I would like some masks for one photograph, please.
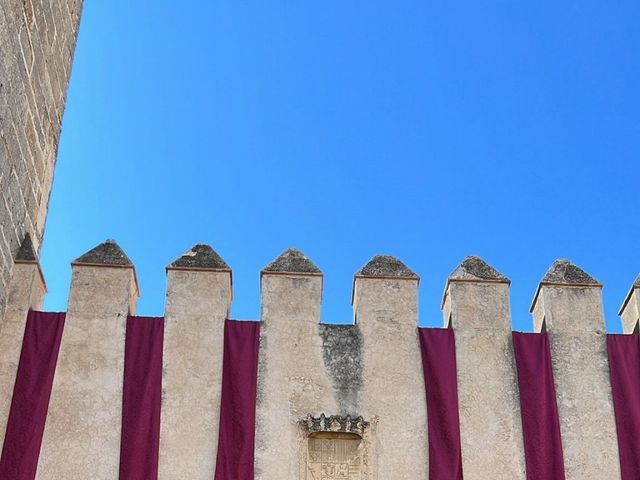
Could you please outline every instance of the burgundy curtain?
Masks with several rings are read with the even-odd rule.
[[[619,450],[622,480],[636,480],[640,478],[640,406],[640,335],[613,335],[609,334],[607,340],[611,383]]]
[[[425,382],[427,405],[429,454],[429,480],[462,480],[463,476],[458,405],[456,356],[454,331],[450,329],[429,329],[421,328],[419,331],[422,350],[423,370]]]
[[[64,326],[65,314],[30,311],[27,318],[20,359],[15,382],[3,449],[0,461],[0,479],[23,480],[31,480],[35,478],[57,360]]]
[[[131,316],[127,319],[125,353],[121,443],[120,460],[120,480],[156,480],[158,475],[158,463],[162,377],[162,363],[164,319],[153,317],[135,317]]]
[[[550,351],[548,333],[523,333],[513,332],[513,343],[517,369],[523,430],[527,480],[564,480],[565,477],[559,420]]]
[[[224,330],[224,349],[219,438],[215,476],[215,480],[254,480],[255,419],[260,322],[226,320]]]

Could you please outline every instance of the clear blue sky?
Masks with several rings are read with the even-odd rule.
[[[165,266],[197,242],[210,243],[234,269],[233,318],[259,318],[259,270],[290,245],[302,249],[325,273],[323,322],[349,322],[352,275],[376,253],[395,254],[420,275],[420,323],[440,326],[439,304],[446,277],[467,254],[478,254],[512,280],[512,311],[515,329],[531,330],[528,308],[538,282],[554,259],[566,256],[605,284],[604,299],[609,331],[620,331],[617,309],[640,268],[640,56],[639,1],[504,2],[345,1],[295,2],[112,0],[86,3],[75,59],[42,256],[43,269],[49,286],[46,308],[64,311],[70,282],[70,261],[107,238],[115,238],[136,265],[141,287],[139,314],[162,315],[164,306]]]

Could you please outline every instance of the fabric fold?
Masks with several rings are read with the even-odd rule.
[[[513,344],[518,376],[526,467],[528,480],[564,480],[565,476],[559,419],[548,335],[544,333],[523,333],[513,332]]]
[[[130,316],[127,320],[125,349],[122,422],[119,480],[156,480],[158,476],[158,467],[162,381],[162,363],[164,324],[164,319],[156,317],[138,317]]]
[[[224,330],[223,374],[220,413],[220,423],[215,480],[254,480],[254,470],[257,381],[259,346],[260,322],[226,320]]]
[[[65,313],[51,313],[30,310],[28,314],[19,363],[16,376],[4,443],[0,463],[0,479],[23,480],[31,480],[35,478],[57,361],[65,320]]]
[[[448,329],[419,328],[419,333],[422,351],[423,369],[426,390],[429,463],[429,480],[463,480],[463,475],[458,400],[456,358],[454,330]]]
[[[612,393],[617,433],[622,480],[636,480],[640,478],[640,435],[640,335],[608,334],[607,342]]]

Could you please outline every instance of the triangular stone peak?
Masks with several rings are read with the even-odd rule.
[[[462,262],[452,273],[448,278],[448,282],[455,281],[497,282],[502,283],[510,283],[510,280],[479,257],[475,256],[467,256]]]
[[[168,266],[167,268],[192,269],[217,270],[230,271],[230,267],[212,247],[206,244],[196,244],[189,250]]]
[[[363,267],[356,273],[356,277],[388,277],[411,278],[419,279],[418,275],[397,258],[392,256],[384,255],[376,255]]]
[[[300,251],[294,248],[289,248],[263,269],[262,273],[296,273],[320,275],[323,274],[318,267],[307,257]]]
[[[99,265],[122,266],[133,266],[131,261],[116,242],[113,240],[106,240],[105,242],[90,250],[72,262],[72,264]]]
[[[625,312],[630,301],[634,295],[639,295],[635,290],[640,290],[640,275],[638,275],[630,288],[628,293],[622,305],[619,310],[618,315],[624,317],[626,312]],[[637,303],[640,304],[640,302]]]
[[[19,249],[15,259],[16,261],[25,262],[37,262],[38,260],[33,243],[31,237],[29,233],[27,233],[24,238]]]
[[[542,284],[578,285],[589,285],[600,286],[600,283],[594,278],[568,260],[564,259],[559,259],[554,262],[541,281]]]

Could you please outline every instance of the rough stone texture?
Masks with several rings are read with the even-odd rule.
[[[640,328],[640,276],[638,276],[631,287],[627,296],[620,309],[619,314],[621,316],[623,331],[626,334],[637,333]]]
[[[426,405],[422,363],[417,330],[418,320],[418,279],[381,279],[356,277],[353,298],[356,322],[362,332],[363,342],[363,388],[360,394],[359,413],[363,418],[371,423],[371,434],[374,447],[368,460],[368,466],[374,479],[424,479],[428,478],[427,431]]]
[[[446,289],[443,309],[445,325],[455,329],[455,335],[463,470],[465,478],[478,479],[513,480],[525,479],[525,469],[517,376],[513,354],[508,282],[495,283],[506,278],[500,274],[483,266],[472,275],[479,277],[476,273],[487,272],[475,281],[463,274],[461,280],[450,278]],[[458,267],[457,272],[465,269]]]
[[[126,266],[131,266],[133,265],[131,261],[124,252],[114,240],[106,240],[105,242],[95,247],[76,259],[73,263],[76,264],[103,265]]]
[[[319,331],[322,341],[324,365],[328,372],[336,392],[340,413],[346,415],[358,411],[359,394],[363,385],[362,372],[362,359],[363,339],[358,325],[333,325],[319,324]]]
[[[0,352],[2,352],[2,359],[0,366],[0,445],[4,444],[4,438],[11,402],[16,373],[19,361],[26,323],[28,310],[41,308],[46,289],[41,277],[38,265],[34,263],[15,264],[13,275],[10,282],[7,307],[4,318],[0,324]]]
[[[406,277],[419,278],[416,274],[396,257],[383,255],[375,255],[356,275],[360,276],[381,277]]]
[[[230,268],[227,264],[211,246],[204,244],[197,244],[171,264],[170,267],[200,269],[229,270]]]
[[[615,423],[612,403],[601,291],[600,286],[562,286],[541,284],[539,293],[533,307],[534,326],[537,332],[545,327],[549,334],[566,472],[566,480],[604,479],[620,478],[620,472]]]
[[[264,268],[262,272],[268,272],[311,273],[321,274],[321,272],[319,268],[300,251],[290,247],[271,263]]]
[[[564,259],[560,259],[555,261],[545,275],[541,282],[542,283],[565,284],[594,285],[600,284],[597,280],[575,265],[568,260]]]
[[[167,294],[166,299],[163,368],[163,403],[162,408],[159,471],[159,479],[211,480],[214,476],[218,436],[223,353],[224,322],[228,315],[232,296],[230,272],[194,271],[169,268],[167,272]]]
[[[1,0],[0,5],[0,319],[4,309],[8,284],[19,247],[26,233],[31,233],[35,252],[39,251],[47,210],[69,77],[82,5],[82,0]]]
[[[138,292],[133,268],[74,265],[68,309],[49,407],[49,411],[37,470],[39,480],[82,479],[118,479],[119,461],[125,336],[127,314],[133,314]]]
[[[481,280],[500,281],[509,282],[508,278],[496,270],[479,257],[475,256],[468,256],[463,261],[452,273],[449,277],[449,280]]]
[[[262,319],[258,388],[256,454],[256,480],[265,480],[306,478],[305,464],[308,445],[307,435],[300,422],[310,415],[317,417],[323,413],[329,415],[340,413],[337,399],[338,393],[324,366],[323,355],[323,340],[319,332],[322,276],[291,273],[285,275],[263,271],[261,279]]]

